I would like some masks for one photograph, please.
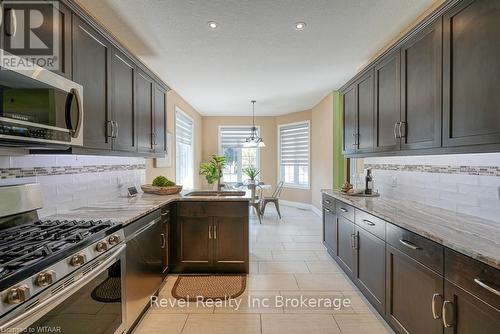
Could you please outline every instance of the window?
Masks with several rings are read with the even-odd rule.
[[[295,123],[281,125],[278,127],[279,145],[279,155],[278,159],[279,165],[279,179],[285,182],[285,186],[303,188],[309,188],[309,174],[310,164],[309,166],[310,157],[309,153],[310,149],[310,121]]]
[[[219,154],[226,156],[226,167],[223,173],[223,182],[230,183],[244,182],[248,177],[243,173],[243,169],[252,166],[259,169],[260,150],[257,148],[244,148],[243,145],[247,137],[251,136],[251,125],[246,126],[219,126]],[[260,128],[258,127],[257,131],[260,132]]]
[[[175,118],[176,134],[176,183],[183,186],[186,189],[193,189],[193,177],[194,173],[193,164],[193,120],[180,109],[176,108]]]

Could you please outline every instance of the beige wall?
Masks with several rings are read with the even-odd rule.
[[[277,168],[277,141],[275,117],[256,117],[256,126],[260,126],[260,135],[264,140],[266,147],[261,149],[260,158],[260,166],[261,172],[260,179],[267,184],[270,184],[274,187],[276,183],[277,175],[276,176]],[[206,116],[203,120],[202,161],[208,161],[211,154],[219,154],[218,131],[218,127],[222,125],[243,125],[251,127],[252,123],[252,117],[240,117],[236,116],[232,117]],[[208,187],[207,183],[203,181],[204,188]]]
[[[311,176],[311,187],[312,205],[319,209],[321,208],[321,189],[329,189],[333,188],[333,105],[333,93],[330,93],[311,110],[312,117],[311,128],[311,165],[313,169]]]
[[[200,114],[178,94],[172,90],[167,93],[167,129],[172,135],[172,166],[165,168],[154,168],[154,159],[146,159],[146,180],[149,184],[156,176],[163,175],[170,179],[175,180],[175,127],[175,109],[178,107],[193,119],[194,129],[193,130],[194,157],[193,162],[195,167],[193,172],[194,184],[194,188],[198,189],[202,187],[201,179],[198,174],[198,167],[201,162],[202,152],[202,139],[203,135],[202,126],[202,118]]]
[[[300,202],[310,204],[312,196],[311,193],[311,189],[289,188],[285,188],[281,197],[284,201],[285,200],[296,202]],[[278,138],[277,126],[283,124],[298,122],[307,120],[311,121],[312,115],[311,110],[307,110],[305,111],[297,112],[276,117],[276,128],[275,137]],[[310,169],[310,174],[311,176],[314,167],[311,164]],[[279,155],[278,154],[276,149],[275,156]],[[274,168],[276,169],[278,168],[277,163]],[[311,136],[313,131],[311,126]]]

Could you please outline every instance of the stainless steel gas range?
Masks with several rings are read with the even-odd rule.
[[[125,330],[122,276],[124,276],[125,252],[124,234],[121,225],[110,221],[94,221],[38,220],[37,209],[42,207],[39,185],[23,185],[19,186],[0,187],[0,333],[45,333],[49,332],[77,334],[82,333],[95,333],[110,334],[121,333]]]

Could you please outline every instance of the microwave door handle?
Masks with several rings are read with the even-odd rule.
[[[66,123],[71,132],[73,138],[77,138],[81,129],[83,118],[83,111],[81,97],[78,90],[73,88],[70,92],[71,96],[68,100],[70,102],[66,104]],[[78,112],[77,124],[73,129],[73,120],[71,119],[71,115],[72,107],[75,102]]]
[[[23,328],[28,326],[43,316],[47,314],[70,296],[95,278],[103,272],[113,263],[120,259],[122,253],[125,249],[126,245],[122,245],[117,248],[107,259],[102,262],[93,270],[88,274],[84,276],[79,280],[39,303],[34,307],[5,323],[0,325],[0,332],[2,332],[9,328]]]

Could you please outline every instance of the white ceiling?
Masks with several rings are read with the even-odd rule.
[[[207,0],[77,0],[80,4],[104,25],[115,36],[203,115],[251,115],[251,99],[257,99],[256,109],[257,115],[278,115],[308,109],[312,107],[331,91],[340,87],[375,53],[436,1],[433,0]],[[296,31],[293,24],[303,20],[307,25],[303,31]],[[219,27],[214,30],[209,29],[207,21],[216,21]]]

